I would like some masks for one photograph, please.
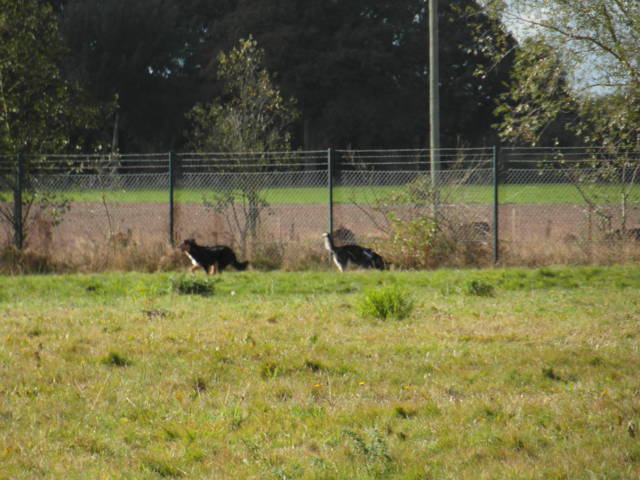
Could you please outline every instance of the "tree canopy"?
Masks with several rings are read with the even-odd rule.
[[[141,0],[133,3],[125,0],[57,0],[52,2],[60,13],[62,30],[70,50],[64,73],[84,85],[96,101],[117,101],[117,113],[109,122],[118,134],[120,151],[146,151],[184,148],[185,114],[197,103],[208,103],[223,94],[221,82],[210,82],[216,77],[218,52],[229,50],[241,38],[254,37],[265,50],[265,63],[286,96],[297,98],[302,117],[292,126],[294,144],[307,147],[347,146],[358,147],[420,147],[426,145],[427,119],[426,81],[427,77],[426,0],[354,0],[349,2],[298,0],[266,2],[259,0]],[[480,50],[471,48],[474,29],[494,30],[499,24],[484,14],[474,0],[441,0],[442,145],[492,143],[493,100],[503,89],[507,66],[491,69],[485,78],[472,76],[476,65],[488,66],[492,59]]]
[[[74,93],[73,87],[64,79],[60,69],[60,64],[64,51],[63,42],[58,29],[58,25],[51,13],[51,8],[34,0],[26,0],[19,2],[12,0],[0,0],[0,153],[7,154],[22,152],[36,153],[61,151],[69,145],[71,131],[75,122],[81,122],[82,108],[72,109],[71,100]]]
[[[3,12],[36,7],[47,12],[49,24],[58,31],[56,41],[40,41],[34,52],[55,49],[57,74],[47,76],[69,86],[80,86],[87,95],[80,104],[115,105],[109,117],[103,109],[104,125],[87,132],[77,129],[74,134],[86,145],[96,144],[126,153],[185,149],[187,124],[186,115],[196,104],[208,104],[224,95],[217,59],[220,52],[229,50],[242,38],[254,37],[264,50],[265,65],[286,98],[296,98],[301,115],[291,126],[293,145],[308,148],[342,147],[365,148],[424,147],[427,142],[427,87],[426,0],[352,0],[348,2],[304,0],[143,0],[29,0],[25,2],[2,0],[7,6]],[[511,59],[496,64],[491,52],[513,42],[495,17],[487,16],[475,0],[440,0],[441,126],[443,146],[490,144],[497,139],[491,125],[500,119],[494,110],[494,102],[505,90]],[[25,60],[15,74],[39,87]],[[20,37],[21,49],[30,51],[29,39]],[[483,43],[477,43],[477,31],[485,34]]]
[[[179,1],[151,0],[68,0],[61,13],[62,30],[70,50],[65,66],[67,75],[83,84],[97,101],[117,101],[116,113],[111,122],[111,128],[116,129],[118,147],[124,151],[141,151],[170,149],[181,142],[184,112],[195,103],[195,75],[197,71],[197,53],[203,31],[201,15],[208,10],[207,2],[195,0]]]
[[[521,43],[527,47],[530,55],[538,55],[541,59],[538,65],[544,67],[551,78],[562,76],[569,87],[564,98],[557,96],[538,99],[540,112],[546,110],[547,120],[554,121],[547,113],[551,111],[562,112],[561,103],[574,102],[579,112],[572,126],[579,140],[591,144],[607,144],[628,149],[640,147],[640,127],[638,121],[638,105],[640,101],[640,3],[634,0],[586,0],[578,2],[563,0],[485,0],[484,5],[489,13],[501,19],[518,37]],[[522,82],[532,82],[541,71],[521,63],[516,65],[512,76]],[[517,96],[517,87],[512,83],[512,91]],[[547,61],[554,58],[553,70]],[[525,44],[527,38],[538,40]]]
[[[539,145],[551,145],[555,143],[572,144],[575,140],[575,135],[567,125],[575,123],[579,117],[579,110],[576,99],[569,88],[566,72],[555,51],[540,38],[529,38],[524,40],[516,50],[509,89],[498,98],[497,112],[502,120],[496,127],[502,139],[510,144]]]
[[[584,89],[608,87],[612,88],[637,89],[640,85],[640,3],[634,0],[584,0],[577,2],[565,0],[520,0],[516,1],[494,0],[484,0],[490,12],[501,17],[521,38],[534,35],[543,36],[546,43],[555,49],[575,86]]]
[[[269,3],[258,0],[238,0],[211,28],[211,48],[223,46],[238,36],[254,35],[266,51],[269,70],[278,73],[284,92],[298,99],[302,117],[297,133],[299,142],[311,147],[335,145],[359,147],[420,147],[426,145],[427,125],[427,83],[426,2],[422,0],[355,0],[348,2],[325,2],[281,0]],[[493,98],[502,91],[507,69],[505,64],[489,71],[485,78],[473,77],[477,64],[489,64],[490,57],[473,47],[475,29],[493,31],[499,24],[488,18],[473,0],[454,1],[442,0],[440,11],[442,145],[453,146],[463,142],[477,144],[494,140],[489,127],[493,120]]]

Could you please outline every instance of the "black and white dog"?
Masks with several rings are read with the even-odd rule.
[[[183,241],[179,248],[188,256],[192,263],[190,270],[191,274],[199,267],[203,268],[207,274],[215,274],[224,270],[228,265],[232,265],[236,270],[242,271],[246,269],[249,262],[238,262],[235,254],[231,248],[225,245],[209,246],[199,246],[194,239],[188,239]]]
[[[342,273],[344,272],[350,262],[351,263],[364,268],[375,268],[381,270],[385,270],[385,265],[384,261],[380,255],[368,248],[353,244],[341,246],[335,246],[332,237],[330,233],[323,233],[326,249],[330,251],[334,262]]]

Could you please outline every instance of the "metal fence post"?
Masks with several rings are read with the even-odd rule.
[[[493,257],[493,263],[497,264],[499,260],[499,185],[498,154],[498,148],[494,145],[492,149],[492,167],[493,173],[492,177],[493,189],[493,233],[492,237]]]
[[[328,232],[331,233],[333,232],[333,173],[334,161],[332,149],[328,147],[327,152],[327,166],[328,176],[327,180],[328,192]]]
[[[174,208],[175,166],[175,161],[173,152],[168,152],[169,173],[168,171],[169,179],[169,223],[168,227],[169,243],[171,247],[174,247]]]
[[[13,194],[14,206],[13,218],[14,234],[14,245],[20,251],[23,247],[24,235],[22,217],[22,201],[23,179],[24,172],[23,171],[23,155],[19,152],[16,156],[15,185]]]

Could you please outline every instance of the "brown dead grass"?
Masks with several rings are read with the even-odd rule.
[[[180,250],[154,238],[147,239],[140,235],[120,232],[99,242],[77,239],[72,254],[59,252],[50,248],[42,248],[43,240],[35,232],[30,236],[29,246],[20,252],[10,245],[0,249],[0,274],[55,273],[125,271],[155,272],[185,270],[190,263]],[[539,267],[549,265],[606,265],[640,263],[640,242],[632,240],[583,242],[578,241],[558,242],[501,242],[499,264],[506,266]],[[427,251],[420,253],[410,252],[410,245],[400,250],[397,245],[379,238],[373,238],[363,241],[363,245],[369,246],[381,254],[391,269],[416,269],[455,268],[487,268],[492,266],[492,244],[486,241],[473,241],[461,242],[451,237],[440,237]],[[253,270],[278,270],[293,271],[316,270],[330,270],[334,267],[320,240],[300,240],[296,242],[279,243],[268,239],[257,243],[247,256]]]

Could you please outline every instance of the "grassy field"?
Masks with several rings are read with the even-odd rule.
[[[582,204],[586,202],[576,187],[570,184],[520,184],[500,186],[499,191],[500,202],[522,204]],[[64,197],[76,202],[102,202],[103,198],[110,202],[136,203],[140,202],[159,203],[167,203],[169,199],[169,190],[148,190],[139,189],[106,191],[95,190],[71,191],[64,192]],[[262,190],[263,197],[270,204],[294,203],[307,204],[319,204],[328,202],[328,193],[326,187],[301,188],[271,188]],[[404,187],[400,185],[394,186],[359,187],[335,187],[333,197],[335,202],[354,203],[370,203]],[[473,203],[485,204],[493,202],[493,190],[491,185],[469,185],[443,188],[442,198],[448,203]],[[617,185],[592,185],[583,188],[596,203],[610,203],[617,204],[620,200],[621,187]],[[190,190],[176,189],[174,193],[175,201],[202,203],[204,196],[209,197],[213,191],[205,189],[194,189]],[[640,198],[640,187],[630,192],[630,202],[637,202]]]
[[[54,478],[407,479],[627,479],[640,477],[640,295],[640,270],[631,266],[457,271],[348,273],[226,273],[214,279],[199,275],[189,278],[176,274],[124,274],[0,277],[0,479]],[[405,318],[383,320],[366,313],[363,306],[379,292],[393,292],[413,308]]]

